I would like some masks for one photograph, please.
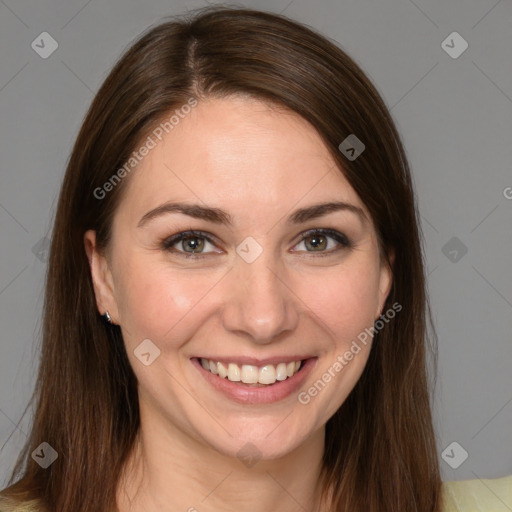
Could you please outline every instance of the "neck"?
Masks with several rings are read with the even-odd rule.
[[[254,464],[246,463],[239,459],[220,453],[199,439],[192,438],[189,433],[163,420],[147,422],[141,409],[141,427],[132,451],[124,468],[118,489],[117,500],[119,512],[142,512],[156,510],[163,512],[173,512],[177,510],[188,512],[265,512],[272,510],[287,512],[299,510],[320,510],[320,475],[325,433],[324,428],[320,429],[301,445],[285,456],[274,460],[261,459]]]

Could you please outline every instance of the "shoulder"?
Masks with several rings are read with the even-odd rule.
[[[459,481],[453,481],[443,482],[443,512],[510,512],[512,509],[512,474],[505,477],[493,479],[478,479]]]
[[[512,474],[505,477],[493,479],[479,479],[459,481],[451,481],[443,482],[442,490],[443,496],[443,512],[510,512],[512,509]],[[27,502],[19,504],[0,496],[0,512],[38,512],[41,510],[36,501]]]
[[[41,512],[43,509],[39,506],[37,501],[32,501],[21,503],[16,502],[10,499],[0,496],[0,512]]]

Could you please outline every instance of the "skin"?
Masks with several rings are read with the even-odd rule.
[[[141,162],[127,179],[125,192],[113,219],[113,237],[104,255],[96,246],[94,230],[86,233],[84,239],[100,314],[108,310],[115,324],[120,324],[130,361],[139,382],[141,431],[118,488],[119,512],[161,511],[235,511],[239,512],[319,510],[319,478],[326,423],[344,401],[363,372],[372,340],[306,406],[298,402],[297,393],[276,403],[264,405],[242,405],[231,400],[209,385],[198,373],[189,358],[203,354],[265,357],[284,354],[307,354],[318,358],[315,368],[299,391],[307,390],[350,346],[351,342],[380,316],[391,285],[391,272],[380,258],[375,230],[365,206],[338,169],[315,129],[298,115],[246,97],[202,100]],[[137,226],[147,212],[171,200],[224,209],[234,218],[232,227],[178,213],[166,213]],[[347,210],[333,212],[294,226],[285,221],[295,209],[331,201],[343,201],[361,209],[365,218]],[[162,240],[191,228],[213,235],[214,245],[199,237],[205,257],[196,260],[182,256],[193,251],[187,240],[174,244],[175,254],[162,248]],[[311,236],[302,242],[299,234],[314,228],[330,228],[346,235],[354,246],[346,249],[330,236],[320,236],[320,242],[329,244],[316,250]],[[162,351],[154,363],[146,367],[134,356],[134,348],[148,338]],[[248,264],[235,250],[247,236],[253,237],[264,250],[254,262]],[[251,468],[244,465],[236,454],[247,443],[253,443],[261,453],[261,460]]]

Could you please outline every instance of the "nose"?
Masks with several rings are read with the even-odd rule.
[[[248,263],[237,256],[235,266],[228,279],[226,294],[226,301],[224,305],[222,319],[224,328],[240,336],[249,337],[253,343],[267,344],[275,340],[280,336],[295,329],[299,320],[299,314],[300,302],[290,287],[284,267],[274,262],[270,251],[264,251],[253,263]]]

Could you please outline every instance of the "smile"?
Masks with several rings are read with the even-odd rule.
[[[190,360],[213,390],[219,392],[229,399],[242,404],[267,404],[282,400],[298,392],[300,387],[316,365],[318,358],[314,357],[299,359],[292,361],[258,365],[230,362],[222,362],[207,358],[194,357]]]
[[[252,384],[258,386],[272,385],[277,381],[283,381],[293,376],[299,371],[302,361],[294,361],[287,363],[280,363],[276,365],[268,364],[260,367],[246,364],[240,366],[235,363],[231,363],[215,362],[212,360],[201,358],[201,363],[204,369],[222,378],[226,378],[232,382],[241,382],[245,384]]]

